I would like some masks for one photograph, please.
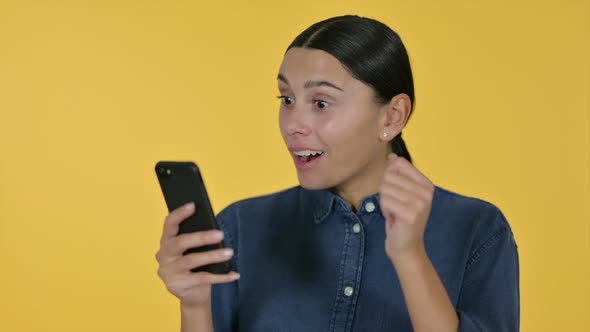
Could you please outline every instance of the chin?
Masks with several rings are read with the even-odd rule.
[[[303,174],[299,173],[298,174],[299,185],[305,189],[312,190],[320,190],[325,189],[332,188],[333,186],[330,182],[325,179],[321,179],[318,177],[309,176],[309,174],[301,175]]]

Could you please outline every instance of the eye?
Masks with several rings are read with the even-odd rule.
[[[327,108],[330,104],[327,102],[323,100],[315,100],[314,102],[315,106],[319,109],[323,109]]]
[[[282,95],[277,97],[279,99],[281,99],[281,103],[284,105],[290,105],[294,103],[294,101],[292,97]]]

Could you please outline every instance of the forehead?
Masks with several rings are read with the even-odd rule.
[[[299,84],[311,79],[326,79],[343,84],[352,81],[356,81],[340,62],[340,61],[330,54],[322,50],[295,47],[290,49],[285,55],[279,71],[291,84],[295,83]]]

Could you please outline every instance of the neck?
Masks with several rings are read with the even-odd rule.
[[[383,180],[384,173],[387,166],[387,153],[386,155],[378,157],[378,161],[368,164],[357,173],[350,177],[349,179],[333,188],[334,192],[344,199],[355,213],[360,210],[360,206],[364,198],[378,192]]]

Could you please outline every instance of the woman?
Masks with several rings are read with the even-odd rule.
[[[519,327],[519,274],[517,249],[510,227],[501,212],[489,203],[455,194],[438,187],[413,166],[401,134],[412,112],[414,101],[413,79],[407,53],[398,35],[379,21],[354,16],[342,16],[316,23],[299,35],[288,48],[278,74],[281,103],[279,121],[280,130],[296,167],[300,186],[282,192],[237,202],[223,210],[217,217],[224,233],[212,231],[176,236],[178,224],[194,211],[194,206],[188,205],[172,212],[166,219],[158,260],[160,265],[159,274],[171,293],[181,299],[182,331],[517,331]],[[224,275],[188,272],[192,268],[231,259],[235,272]],[[217,243],[224,237],[227,249],[181,256],[186,249]]]

